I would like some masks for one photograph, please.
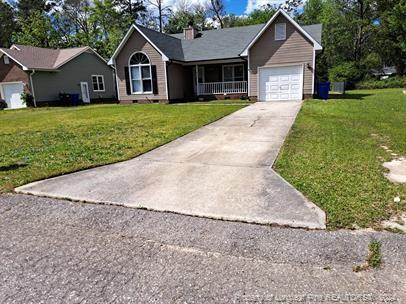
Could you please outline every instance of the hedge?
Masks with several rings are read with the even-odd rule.
[[[393,77],[388,79],[380,80],[368,80],[362,81],[356,84],[356,88],[359,89],[374,89],[395,88],[406,88],[406,77]]]

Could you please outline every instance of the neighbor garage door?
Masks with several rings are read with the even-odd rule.
[[[2,95],[7,104],[8,108],[13,109],[23,108],[26,107],[21,98],[21,94],[23,93],[23,83],[0,83],[0,87]]]
[[[296,65],[294,66],[266,67],[259,69],[259,93],[260,101],[272,101],[295,100],[301,100],[303,97],[303,65]]]

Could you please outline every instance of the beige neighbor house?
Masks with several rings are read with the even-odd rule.
[[[98,100],[116,100],[116,94],[113,70],[102,57],[89,47],[83,47],[63,49],[55,49],[43,48],[21,45],[14,45],[9,48],[0,48],[0,97],[6,101],[8,108],[19,108],[26,107],[21,98],[21,92],[27,92],[32,94],[36,105],[53,105],[59,103],[59,93],[74,94],[79,94],[79,99],[86,104]]]
[[[266,24],[206,31],[199,32],[192,28],[185,29],[183,34],[168,35],[137,25],[132,26],[109,61],[116,69],[116,82],[120,103],[143,102],[163,102],[201,98],[213,99],[248,97],[253,100],[265,101],[282,100],[299,100],[310,97],[314,94],[315,78],[315,61],[316,53],[321,50],[321,25],[299,26],[284,10],[279,10]]]

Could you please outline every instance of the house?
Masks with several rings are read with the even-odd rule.
[[[1,98],[7,102],[9,108],[20,108],[26,106],[21,99],[21,94],[23,91],[33,94],[35,105],[48,104],[52,104],[58,102],[60,93],[72,94],[79,94],[80,98],[84,103],[89,103],[93,100],[116,99],[115,84],[113,70],[102,57],[89,47],[85,47],[62,49],[54,49],[40,48],[22,45],[13,45],[10,49],[0,48],[0,90]]]
[[[121,103],[142,102],[166,102],[180,100],[202,98],[231,98],[248,97],[253,100],[265,101],[278,100],[298,100],[313,97],[315,82],[315,54],[321,50],[321,25],[299,26],[284,10],[279,10],[266,24],[206,31],[199,32],[190,26],[183,33],[170,35],[162,33],[137,25],[131,27],[108,63],[115,67],[118,96]]]

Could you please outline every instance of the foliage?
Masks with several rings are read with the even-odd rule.
[[[48,17],[44,12],[36,11],[32,11],[27,18],[23,19],[19,19],[19,24],[21,28],[19,32],[14,34],[13,39],[15,43],[34,46],[39,47],[57,47],[59,43],[59,38],[58,34],[55,29],[52,25],[51,21]]]
[[[200,4],[196,5],[189,5],[185,3],[181,3],[176,10],[171,16],[164,30],[168,33],[181,33],[186,28],[190,25],[193,25],[196,29],[201,31],[206,30],[211,28],[207,21],[208,15],[208,11],[206,7]]]
[[[379,241],[375,240],[374,240],[372,241],[371,241],[368,247],[369,251],[368,260],[367,260],[369,267],[374,268],[378,268],[381,264],[382,260],[381,253],[381,244]]]
[[[309,101],[304,104],[280,154],[275,166],[279,173],[312,201],[326,211],[329,229],[350,228],[355,224],[361,227],[378,227],[381,222],[391,217],[394,213],[406,211],[406,203],[403,199],[400,204],[392,203],[395,196],[406,197],[406,187],[390,183],[384,176],[383,162],[392,160],[391,154],[382,149],[382,145],[388,146],[397,155],[406,155],[405,131],[406,127],[406,102],[401,89],[386,89],[382,90],[350,91],[347,95],[337,95],[328,101]]]
[[[361,77],[359,71],[353,62],[345,62],[343,63],[335,66],[329,70],[329,81],[334,82],[349,82],[357,80]]]
[[[19,0],[17,3],[17,9],[18,17],[22,20],[26,20],[24,19],[29,18],[32,13],[43,13],[46,8],[46,4],[45,0]]]
[[[192,104],[184,106],[170,105],[104,105],[69,108],[40,108],[11,111],[1,111],[0,116],[0,134],[2,141],[0,148],[0,168],[14,168],[9,170],[0,170],[0,192],[11,190],[15,187],[32,181],[79,170],[125,160],[132,158],[164,144],[233,112],[245,106],[243,105],[199,105]],[[24,166],[15,166],[23,162]]]
[[[391,77],[386,79],[380,80],[373,79],[367,80],[362,81],[356,84],[356,88],[361,89],[374,89],[395,88],[405,88],[406,90],[406,77]]]
[[[24,104],[29,107],[35,106],[34,105],[34,98],[32,94],[27,92],[23,92],[21,95],[21,100],[22,98],[23,104]]]
[[[13,32],[17,29],[17,25],[15,21],[14,11],[10,5],[2,0],[0,0],[0,25],[1,23],[0,30],[0,47],[10,47],[11,45],[11,39]]]

